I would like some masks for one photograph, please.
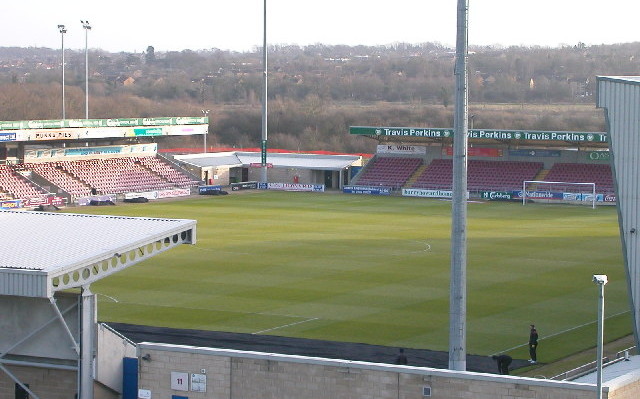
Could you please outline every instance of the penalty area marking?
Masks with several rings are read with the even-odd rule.
[[[296,322],[283,325],[259,331],[252,333],[253,334],[259,334],[279,329],[286,328],[292,326],[301,324],[317,320],[319,319],[317,316],[316,318],[312,318]]]

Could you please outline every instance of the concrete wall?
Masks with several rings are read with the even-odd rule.
[[[462,399],[529,398],[546,399],[593,399],[596,395],[596,387],[592,384],[583,384],[487,374],[369,363],[239,351],[160,344],[143,343],[138,346],[138,356],[149,354],[152,360],[140,362],[139,388],[149,390],[154,398],[168,398],[172,395],[186,396],[190,399],[218,398],[239,399],[312,399],[329,398],[352,399],[423,399],[424,387],[431,388],[431,398]],[[172,372],[206,375],[206,392],[182,391],[171,388]],[[616,399],[631,399],[617,395]]]
[[[307,169],[306,169],[275,167],[273,168],[269,168],[267,172],[269,182],[288,183],[295,183],[295,176],[299,177],[297,183],[304,184],[324,184],[324,179],[320,180],[314,176],[313,170]],[[261,168],[249,168],[249,181],[261,181]]]
[[[136,357],[136,345],[103,324],[99,324],[97,330],[97,337],[96,376],[96,380],[110,389],[118,393],[122,394],[123,378],[123,357]]]
[[[205,167],[207,168],[202,168],[200,177],[202,180],[206,180],[205,184],[219,185],[225,186],[230,184],[230,169],[227,167]]]

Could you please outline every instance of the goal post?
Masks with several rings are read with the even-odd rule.
[[[522,204],[525,205],[528,199],[533,200],[559,201],[567,203],[573,203],[589,205],[595,209],[597,197],[596,194],[596,184],[591,182],[565,182],[528,180],[523,182],[522,193]]]

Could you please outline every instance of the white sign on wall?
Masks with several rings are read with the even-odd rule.
[[[204,374],[197,374],[193,373],[192,375],[191,373],[191,391],[198,392],[206,392],[206,375]]]
[[[138,389],[138,399],[151,399],[151,391],[146,389]]]
[[[426,147],[422,146],[404,145],[377,145],[377,153],[384,153],[407,154],[418,154],[422,155],[426,154]]]
[[[171,389],[179,391],[189,391],[189,374],[180,372],[171,372]]]

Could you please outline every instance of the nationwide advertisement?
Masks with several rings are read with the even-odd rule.
[[[573,193],[561,192],[539,191],[526,191],[526,199],[539,200],[554,200],[578,202],[592,202],[594,197],[592,193]],[[616,197],[613,195],[595,194],[595,202],[616,202]],[[511,192],[513,199],[517,199],[522,200],[522,190]]]
[[[535,199],[556,200],[562,200],[564,196],[562,192],[538,191],[526,191],[526,197],[529,199]],[[513,192],[514,198],[519,199],[523,198],[522,194],[522,190],[518,190]]]
[[[393,188],[387,187],[363,186],[354,186],[343,186],[343,193],[352,194],[358,194],[379,195],[391,195],[392,189]]]
[[[259,183],[257,188],[264,190],[270,190],[293,191],[320,192],[325,192],[325,185],[303,184],[279,183]]]

